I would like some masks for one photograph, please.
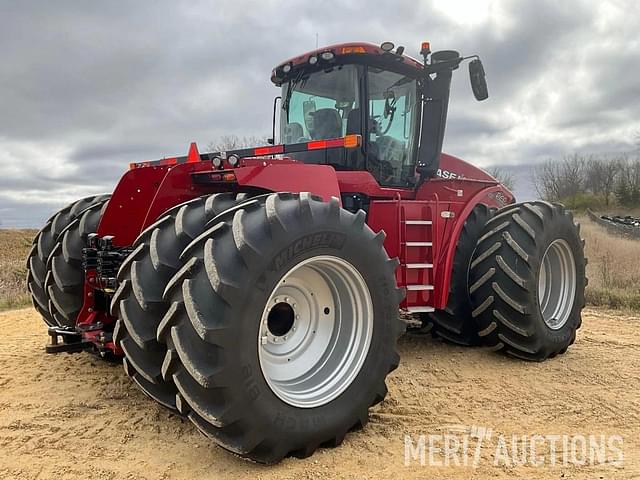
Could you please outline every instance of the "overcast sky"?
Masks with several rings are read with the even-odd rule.
[[[221,134],[269,136],[272,102],[277,91],[269,80],[271,69],[281,61],[315,47],[317,34],[321,46],[346,41],[394,42],[416,57],[422,40],[431,40],[432,49],[453,49],[483,57],[491,98],[481,104],[473,100],[466,71],[456,72],[444,150],[481,165],[535,163],[571,152],[616,152],[634,149],[634,133],[640,131],[640,11],[637,1],[484,0],[304,1],[97,1],[0,1],[0,226],[37,226],[57,208],[82,195],[111,191],[129,162],[185,153],[191,140],[203,146]]]

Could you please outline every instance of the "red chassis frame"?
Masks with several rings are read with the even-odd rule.
[[[289,158],[244,157],[234,169],[224,160],[223,170],[213,168],[206,155],[200,155],[195,144],[191,144],[188,156],[135,164],[123,176],[114,191],[96,232],[100,237],[112,235],[114,247],[130,247],[141,232],[173,206],[203,195],[226,191],[278,192],[311,192],[327,200],[334,196],[340,199],[341,192],[366,194],[370,199],[367,222],[374,231],[384,230],[386,234],[384,245],[390,257],[400,257],[401,263],[396,274],[399,286],[407,285],[415,273],[405,268],[403,244],[409,234],[404,220],[410,217],[431,219],[430,232],[424,232],[431,244],[432,268],[424,280],[414,278],[413,282],[431,282],[433,289],[403,301],[401,308],[423,305],[441,310],[447,304],[452,266],[458,239],[467,216],[478,203],[499,208],[514,201],[514,195],[495,179],[482,170],[453,156],[442,154],[438,177],[429,179],[414,189],[381,187],[368,171],[337,171],[327,165],[305,164]],[[96,310],[94,302],[96,285],[95,269],[86,272],[83,306],[79,314],[77,324],[80,328],[98,324],[107,325],[115,321],[108,312]],[[99,345],[101,349],[121,353],[111,341],[100,343],[101,329],[85,331],[84,339]],[[204,176],[221,180],[202,182],[195,180]],[[268,152],[271,146],[259,150]]]

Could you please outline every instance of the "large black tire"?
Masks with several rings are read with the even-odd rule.
[[[82,235],[95,231],[103,208],[108,202],[110,195],[104,194],[81,199],[65,207],[52,216],[34,238],[33,245],[27,260],[28,277],[27,282],[34,307],[42,316],[48,326],[73,326],[83,299],[82,291],[84,278],[81,262],[83,243]]]
[[[205,225],[216,216],[246,198],[246,194],[221,193],[194,199],[174,207],[163,214],[161,218],[139,235],[133,245],[134,249],[121,266],[118,273],[119,286],[111,302],[111,313],[118,318],[114,332],[115,342],[126,352],[123,361],[125,371],[146,394],[170,409],[174,409],[177,390],[171,379],[164,381],[160,370],[166,353],[166,346],[157,342],[156,333],[158,325],[170,306],[162,297],[167,283],[180,267],[180,254],[186,246],[205,230]]]
[[[538,201],[510,205],[501,210],[488,222],[477,246],[471,266],[470,287],[473,312],[479,331],[487,346],[524,360],[541,361],[565,352],[575,340],[577,330],[581,324],[581,311],[585,305],[584,294],[586,283],[585,273],[584,242],[570,212],[561,205]],[[539,285],[541,271],[551,273],[551,265],[559,265],[555,274],[549,276],[544,288]],[[554,292],[567,292],[558,294],[559,302],[553,302]],[[541,308],[540,295],[548,308]],[[544,291],[549,292],[550,301],[546,302]],[[545,258],[548,266],[542,268]],[[566,308],[555,309],[564,304]]]
[[[481,340],[478,334],[477,326],[472,317],[471,301],[469,295],[469,268],[472,256],[485,225],[492,215],[492,210],[484,204],[477,204],[466,219],[457,244],[452,270],[448,301],[444,310],[437,310],[431,313],[421,314],[423,329],[431,332],[433,336],[455,344],[467,346],[476,346],[481,344]]]
[[[385,377],[398,366],[397,339],[405,327],[397,315],[402,292],[396,286],[394,274],[398,261],[389,259],[383,247],[384,233],[374,234],[366,224],[364,212],[353,214],[340,208],[338,201],[324,202],[307,194],[270,194],[264,202],[248,202],[220,216],[225,219],[208,230],[181,254],[184,265],[170,282],[164,297],[173,303],[158,329],[158,337],[166,342],[168,349],[163,371],[165,378],[172,377],[178,389],[178,408],[203,432],[227,450],[262,463],[273,463],[290,454],[301,457],[310,455],[320,446],[339,445],[348,431],[367,422],[369,407],[381,401],[386,395]],[[259,358],[259,333],[264,328],[261,320],[268,299],[285,274],[302,262],[320,256],[331,256],[343,259],[357,269],[370,292],[373,324],[371,342],[359,370],[343,392],[327,403],[307,408],[294,406],[276,395],[265,378]]]

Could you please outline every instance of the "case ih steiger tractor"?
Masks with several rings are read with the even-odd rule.
[[[148,396],[183,415],[225,449],[258,462],[273,463],[287,455],[308,456],[318,447],[339,445],[349,430],[366,424],[369,408],[386,397],[385,377],[398,366],[397,339],[406,329],[398,310],[417,319],[417,329],[458,344],[485,345],[523,359],[540,361],[564,352],[574,340],[584,304],[585,262],[578,228],[562,205],[542,202],[515,203],[512,193],[487,173],[442,151],[452,72],[468,58],[472,90],[479,101],[488,97],[483,67],[477,56],[464,58],[454,51],[433,52],[423,43],[420,62],[403,54],[404,48],[386,42],[379,46],[361,43],[335,45],[298,56],[275,67],[270,80],[283,91],[274,104],[274,129],[279,116],[279,140],[260,147],[201,154],[192,143],[187,156],[131,164],[112,194],[83,198],[55,214],[38,234],[28,260],[28,282],[34,305],[49,326],[49,352],[92,350],[104,356],[121,357],[127,373]]]

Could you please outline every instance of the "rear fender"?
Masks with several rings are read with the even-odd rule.
[[[512,193],[499,184],[484,188],[474,194],[456,215],[457,219],[450,230],[445,227],[441,229],[440,244],[437,263],[433,306],[437,309],[444,309],[448,301],[453,264],[457,246],[463,228],[467,218],[478,204],[484,204],[491,208],[501,208],[514,201]],[[442,218],[436,219],[444,223]],[[449,203],[449,208],[453,206]]]

